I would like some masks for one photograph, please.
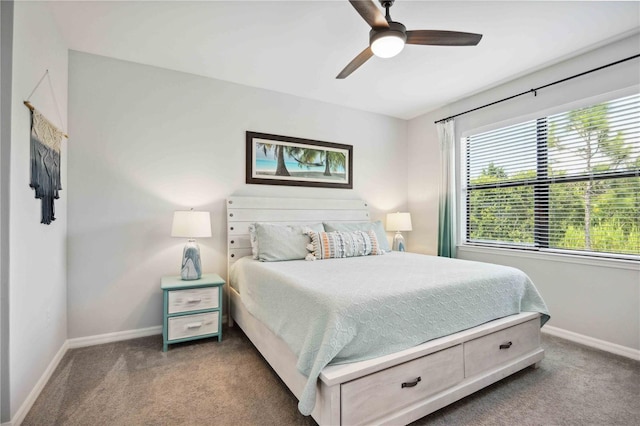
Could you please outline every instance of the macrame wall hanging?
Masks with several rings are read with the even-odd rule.
[[[62,188],[60,175],[61,157],[61,147],[62,137],[68,138],[65,132],[60,130],[35,108],[29,101],[31,97],[45,77],[47,77],[60,122],[63,123],[50,79],[48,69],[45,73],[24,103],[29,109],[31,113],[30,156],[30,181],[29,185],[35,192],[35,198],[41,200],[41,223],[49,225],[55,218],[54,200],[59,198],[59,192]]]

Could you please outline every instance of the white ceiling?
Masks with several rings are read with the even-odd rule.
[[[406,25],[407,29],[438,29],[481,33],[485,36],[477,47],[437,47],[408,45],[395,59],[372,58],[344,81],[334,78],[347,63],[367,46],[369,27],[346,0],[322,1],[263,1],[194,1],[52,2],[50,6],[55,20],[70,49],[181,71],[281,92],[401,118],[408,119],[537,68],[565,59],[594,46],[640,30],[640,2],[583,1],[557,2],[528,1],[468,2],[448,1],[444,2],[397,0],[391,11],[392,18]]]

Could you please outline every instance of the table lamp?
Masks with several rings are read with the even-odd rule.
[[[393,242],[392,250],[401,252],[405,251],[405,241],[400,231],[412,231],[412,226],[410,213],[406,212],[398,212],[396,213],[388,213],[386,219],[386,231],[396,231]]]
[[[184,280],[193,280],[200,279],[202,274],[200,251],[198,244],[195,242],[195,238],[211,237],[210,212],[196,211],[192,210],[188,211],[175,211],[174,214],[171,233],[171,237],[179,237],[188,238],[188,241],[183,250],[183,257],[181,271],[181,278]]]

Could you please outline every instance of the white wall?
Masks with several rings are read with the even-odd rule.
[[[66,158],[67,142],[63,142],[61,199],[57,200],[55,205],[57,221],[48,226],[40,223],[40,201],[34,198],[33,190],[29,186],[30,148],[30,113],[23,103],[47,68],[62,117],[61,124],[46,78],[31,98],[32,103],[52,121],[66,129],[68,59],[67,50],[50,15],[49,6],[44,2],[14,2],[13,43],[20,48],[13,48],[10,194],[10,234],[9,238],[10,260],[9,264],[10,342],[9,354],[10,372],[10,409],[12,418],[24,402],[36,383],[67,338],[66,303],[66,261],[67,201]]]
[[[184,240],[169,237],[173,210],[193,207],[212,212],[213,238],[199,240],[203,258],[203,271],[226,275],[225,198],[234,193],[296,197],[339,198],[360,197],[370,202],[375,218],[382,218],[387,211],[406,208],[407,197],[406,150],[407,122],[383,116],[273,92],[163,69],[71,51],[69,115],[73,146],[69,153],[68,291],[69,338],[73,338],[160,325],[162,316],[160,276],[178,273]],[[354,190],[245,185],[245,134],[247,130],[354,145]]]
[[[601,262],[594,260],[588,264],[563,261],[559,258],[552,260],[543,255],[517,256],[498,250],[474,250],[459,248],[459,258],[503,264],[518,267],[531,276],[548,304],[551,312],[550,325],[636,350],[640,349],[640,267],[637,263],[615,266],[615,262]],[[437,204],[439,173],[439,146],[434,121],[578,73],[637,54],[640,47],[640,38],[637,34],[459,101],[439,110],[417,117],[409,122],[409,208],[416,220],[409,245],[410,250],[435,254],[437,245]],[[519,117],[528,117],[534,113],[640,84],[640,62],[638,59],[539,91],[538,97],[526,96],[456,118],[456,134]]]
[[[9,318],[8,292],[9,288],[9,214],[9,177],[11,126],[11,76],[12,54],[13,24],[13,1],[0,2],[0,423],[10,420],[9,403],[9,366],[8,362]]]

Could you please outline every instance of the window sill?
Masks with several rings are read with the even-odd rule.
[[[598,257],[552,252],[547,252],[502,248],[485,246],[468,245],[465,244],[456,246],[459,253],[478,253],[525,258],[537,260],[552,261],[565,263],[580,264],[591,266],[624,269],[640,271],[640,262],[636,260]]]

